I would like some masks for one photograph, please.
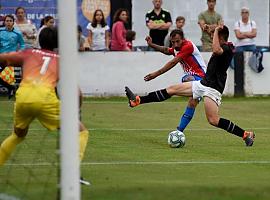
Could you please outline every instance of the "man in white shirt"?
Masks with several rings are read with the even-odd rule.
[[[245,7],[242,7],[241,12],[241,19],[235,22],[234,29],[237,40],[235,44],[236,48],[236,52],[249,51],[255,51],[256,49],[255,38],[257,34],[257,30],[255,21],[249,19],[249,8]]]

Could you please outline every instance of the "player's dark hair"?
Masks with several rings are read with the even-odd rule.
[[[180,39],[184,39],[184,34],[182,30],[180,29],[174,29],[170,34],[170,36],[171,38],[176,36],[177,35],[178,35],[182,38]]]
[[[220,29],[218,33],[219,37],[221,37],[226,41],[228,41],[229,35],[229,31],[228,27],[224,25],[222,29],[221,30]]]
[[[40,28],[45,24],[52,19],[54,19],[54,17],[50,16],[45,16],[45,17],[41,19]]]
[[[47,28],[42,29],[41,33],[40,31],[39,40],[40,46],[42,49],[51,50],[51,51],[58,47],[58,37],[57,28],[45,27]]]

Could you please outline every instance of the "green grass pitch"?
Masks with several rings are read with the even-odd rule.
[[[169,148],[167,144],[167,136],[170,130],[174,130],[185,108],[187,98],[175,98],[163,103],[148,104],[130,109],[125,98],[93,98],[85,99],[83,106],[82,119],[90,131],[90,136],[86,154],[81,166],[82,175],[93,184],[89,187],[82,186],[82,199],[127,200],[162,200],[167,199],[204,200],[270,200],[270,113],[270,97],[260,98],[224,98],[220,111],[221,116],[229,119],[244,128],[254,130],[256,134],[256,139],[253,147],[246,148],[242,139],[209,125],[206,120],[202,102],[197,108],[194,118],[186,130],[186,144],[184,148],[177,149]],[[19,199],[28,199],[32,200],[41,199],[47,200],[57,199],[58,161],[57,155],[58,137],[58,132],[48,132],[35,121],[30,128],[29,134],[24,142],[20,144],[6,165],[0,169],[0,199],[9,196]],[[10,134],[12,128],[13,114],[13,102],[0,97],[0,141]]]

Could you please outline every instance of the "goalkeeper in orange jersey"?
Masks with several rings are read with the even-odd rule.
[[[28,49],[24,51],[0,54],[0,62],[6,65],[22,66],[23,70],[22,79],[20,86],[16,93],[16,99],[14,109],[14,132],[1,143],[0,150],[0,166],[3,165],[18,144],[24,140],[28,132],[29,126],[32,121],[37,118],[43,126],[49,130],[54,130],[58,129],[60,125],[59,120],[60,102],[56,94],[55,89],[59,79],[59,55],[53,51],[58,45],[57,29],[53,28],[44,28],[40,34],[39,39],[41,49]],[[80,147],[80,160],[82,160],[87,145],[89,132],[80,121],[80,131],[79,135]],[[81,182],[86,183],[82,179]]]

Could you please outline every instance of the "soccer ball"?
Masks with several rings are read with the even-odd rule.
[[[185,144],[185,137],[184,133],[178,130],[173,130],[175,131],[170,132],[168,136],[168,143],[171,148],[180,148],[178,147],[182,148]]]

